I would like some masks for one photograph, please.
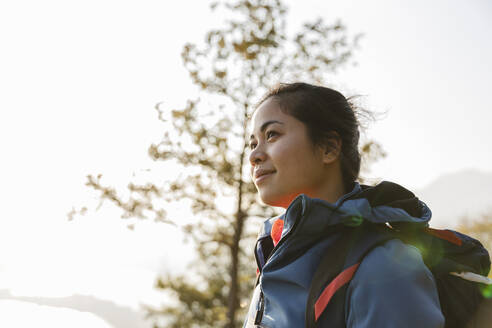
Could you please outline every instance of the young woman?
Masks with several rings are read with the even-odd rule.
[[[323,256],[328,252],[344,252],[332,248],[336,240],[343,239],[343,231],[335,229],[339,224],[357,225],[364,220],[382,224],[386,222],[409,222],[426,225],[431,215],[430,210],[409,191],[395,184],[383,183],[375,187],[363,186],[357,182],[361,159],[358,149],[359,127],[355,112],[345,97],[334,89],[302,83],[280,85],[269,92],[260,102],[253,116],[250,143],[251,174],[262,201],[268,205],[286,208],[285,214],[266,220],[260,233],[255,251],[258,264],[258,279],[244,327],[306,327],[306,307],[313,278]],[[444,327],[444,320],[434,277],[423,261],[418,249],[394,238],[374,248],[359,263],[346,271],[347,275],[333,285],[330,293],[329,306],[316,302],[316,321],[328,323],[322,327],[408,327],[431,328]],[[343,297],[333,297],[341,286],[344,288]]]

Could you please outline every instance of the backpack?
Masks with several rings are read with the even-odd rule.
[[[306,307],[306,328],[333,326],[332,318],[344,318],[344,302],[349,282],[357,270],[359,264],[372,249],[392,239],[397,238],[408,244],[418,248],[426,265],[430,270],[435,278],[442,312],[445,318],[445,328],[486,327],[482,323],[488,315],[487,327],[492,325],[492,299],[488,300],[492,295],[492,281],[486,277],[490,270],[490,259],[487,251],[478,240],[452,230],[438,230],[415,225],[408,222],[400,222],[392,226],[365,222],[361,225],[343,226],[345,238],[339,238],[333,246],[334,252],[327,252],[321,260],[313,276]]]

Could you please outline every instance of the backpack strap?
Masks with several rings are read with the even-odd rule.
[[[386,226],[382,225],[372,224],[366,222],[358,227],[344,227],[338,238],[324,255],[319,264],[313,276],[308,296],[306,307],[306,328],[323,327],[327,327],[326,318],[329,318],[330,326],[338,327],[340,323],[345,323],[345,296],[348,285],[356,271],[363,257],[375,247],[380,245],[393,238]]]

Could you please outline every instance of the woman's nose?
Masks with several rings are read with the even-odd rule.
[[[261,148],[257,146],[256,148],[252,150],[249,156],[249,160],[252,166],[254,166],[264,161],[265,161],[266,155],[261,149]]]

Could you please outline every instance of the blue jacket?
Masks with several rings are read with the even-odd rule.
[[[310,198],[305,195],[298,196],[290,205],[283,215],[266,220],[259,234],[255,251],[258,266],[260,270],[259,283],[255,288],[248,313],[243,327],[305,327],[305,315],[307,298],[312,278],[322,256],[328,251],[333,240],[330,236],[326,237],[326,230],[337,224],[353,224],[365,220],[377,223],[393,222],[400,223],[409,222],[426,225],[431,216],[431,211],[425,204],[416,198],[402,199],[408,196],[396,192],[381,198],[367,193],[368,186],[362,187],[356,182],[352,191],[333,204],[323,200]],[[423,262],[420,253],[415,247],[394,239],[374,249],[364,258],[348,286],[344,305],[345,317],[339,320],[346,324],[336,326],[359,328],[409,327],[430,328],[444,327],[444,319],[441,309],[435,281],[433,275]],[[271,230],[273,223],[280,218],[284,220],[281,241],[272,251]],[[256,318],[259,322],[258,326],[254,324]]]

